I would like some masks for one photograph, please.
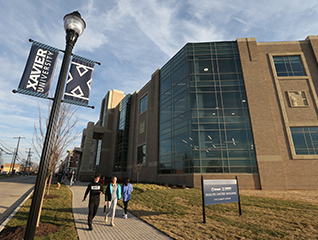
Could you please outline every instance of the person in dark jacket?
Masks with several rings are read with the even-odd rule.
[[[105,193],[105,202],[106,210],[105,221],[107,224],[108,220],[108,216],[111,212],[111,221],[110,225],[113,227],[115,226],[114,223],[114,219],[116,210],[117,202],[121,197],[121,187],[118,183],[117,185],[117,177],[112,177],[111,182],[108,186]]]
[[[96,214],[99,206],[100,200],[100,196],[103,192],[103,185],[100,183],[99,182],[101,175],[97,173],[95,176],[94,181],[88,185],[88,186],[85,192],[84,197],[82,201],[85,201],[88,194],[89,193],[90,194],[89,199],[89,206],[88,222],[89,230],[92,230],[92,221]]]

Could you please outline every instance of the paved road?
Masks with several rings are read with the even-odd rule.
[[[114,222],[116,226],[114,227],[105,224],[104,219],[105,214],[103,213],[104,199],[104,195],[101,196],[100,208],[98,210],[97,214],[94,219],[93,224],[93,230],[91,231],[88,230],[87,222],[88,210],[88,201],[89,197],[87,197],[87,201],[83,202],[82,201],[84,193],[88,184],[77,181],[75,186],[70,187],[73,195],[72,205],[73,203],[73,213],[76,227],[78,234],[80,240],[105,239],[116,240],[114,239],[145,240],[165,240],[171,239],[166,235],[129,213],[128,214],[128,219],[123,219],[123,210],[121,207],[117,206],[116,214]]]
[[[0,179],[0,226],[7,218],[19,205],[23,201],[25,197],[29,195],[33,188],[36,180],[36,176],[16,176],[12,177]]]

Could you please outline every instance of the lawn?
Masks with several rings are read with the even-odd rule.
[[[318,204],[308,202],[277,199],[265,197],[251,196],[241,195],[242,216],[239,215],[237,203],[213,205],[206,206],[206,224],[203,223],[201,189],[197,188],[185,189],[173,189],[158,185],[142,184],[134,184],[134,190],[131,201],[129,203],[129,211],[138,217],[149,223],[158,229],[175,239],[318,239]]]
[[[72,210],[72,196],[71,192],[66,185],[62,184],[60,190],[55,190],[56,186],[54,183],[50,189],[50,193],[49,198],[44,199],[41,217],[40,222],[45,224],[45,229],[41,229],[42,232],[47,230],[55,225],[60,229],[56,232],[43,237],[35,237],[35,239],[78,239],[77,233],[75,227]],[[30,209],[31,203],[31,198],[25,202],[25,203],[16,214],[8,223],[5,228],[1,233],[7,228],[26,225],[27,223],[28,213]]]
[[[318,201],[308,202],[301,200],[297,200],[275,199],[270,197],[241,195],[242,216],[239,215],[237,203],[214,205],[206,206],[206,224],[203,223],[202,208],[201,189],[197,188],[183,189],[174,189],[158,185],[150,184],[133,184],[134,188],[131,201],[129,203],[129,211],[146,222],[175,239],[318,239]],[[50,195],[59,197],[53,198],[45,199],[41,219],[41,223],[47,223],[56,225],[60,228],[57,232],[37,239],[78,239],[74,223],[72,211],[72,198],[71,193],[66,185],[62,185],[60,190],[55,190],[55,184],[50,191]],[[12,227],[26,225],[29,210],[31,203],[30,198],[14,217],[9,222],[6,227]],[[264,196],[265,191],[256,191],[250,191],[250,194],[257,193]],[[289,192],[276,192],[283,195]],[[118,202],[122,206],[122,200]],[[318,195],[315,193],[312,198]],[[298,199],[295,195],[294,199]]]

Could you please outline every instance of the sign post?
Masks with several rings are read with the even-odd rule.
[[[203,223],[206,223],[205,208],[205,198],[203,189],[204,185],[203,180],[203,175],[201,175],[201,182],[202,196],[202,201],[203,215]]]
[[[236,175],[235,179],[236,177],[237,184],[237,188],[238,200],[239,214],[242,215],[241,207],[240,200],[239,190],[238,183],[238,179]]]
[[[206,223],[205,210],[205,205],[220,204],[227,203],[238,202],[239,212],[240,216],[242,214],[241,209],[239,194],[238,181],[236,176],[235,180],[203,180],[203,176],[201,175],[202,196],[203,206],[203,223]]]

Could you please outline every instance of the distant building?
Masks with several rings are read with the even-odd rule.
[[[81,146],[82,152],[78,167],[80,180],[90,180],[96,171],[108,177],[115,175],[120,179],[130,177],[133,181],[137,179],[136,167],[142,165],[139,181],[194,186],[200,186],[201,174],[206,179],[234,179],[237,175],[241,189],[318,189],[318,100],[317,96],[318,80],[318,36],[310,36],[301,41],[259,43],[253,38],[243,38],[226,42],[188,43],[160,69],[153,73],[150,81],[139,91],[126,95],[122,92],[115,90],[108,92],[102,102],[100,118],[96,124],[89,122],[83,133]]]
[[[6,172],[7,174],[12,171],[12,168],[13,164],[9,164],[8,163],[4,164],[2,171],[2,172]],[[16,172],[20,172],[21,171],[20,167],[21,169],[21,165],[19,164],[14,164],[14,166],[13,170]]]
[[[76,147],[72,150],[67,150],[67,155],[63,161],[60,165],[59,168],[59,172],[65,173],[75,171],[77,174],[77,168],[80,155],[83,149]]]

